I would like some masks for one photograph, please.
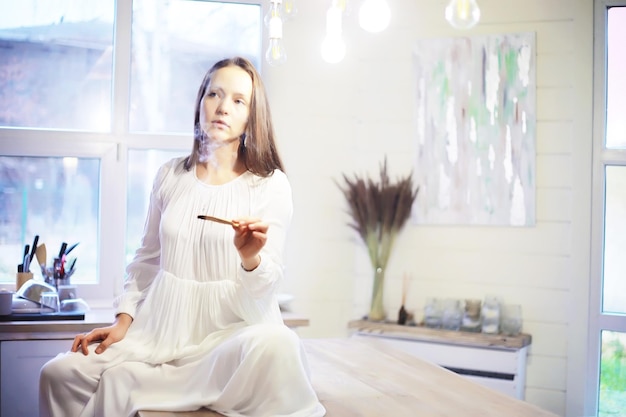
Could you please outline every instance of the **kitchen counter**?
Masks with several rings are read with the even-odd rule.
[[[63,339],[73,339],[76,334],[89,331],[94,328],[110,325],[114,314],[112,309],[95,309],[85,313],[85,320],[79,320],[37,321],[12,321],[0,323],[0,341],[21,340],[40,340]],[[309,319],[291,312],[282,312],[283,318],[286,325],[291,328],[304,327],[309,326]]]

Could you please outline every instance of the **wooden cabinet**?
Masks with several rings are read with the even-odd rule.
[[[393,347],[441,366],[483,385],[515,398],[524,400],[525,395],[526,367],[527,354],[531,341],[530,335],[509,336],[441,330],[422,327],[403,326],[387,323],[376,323],[359,320],[350,322],[349,326],[353,331],[353,337],[376,337]]]

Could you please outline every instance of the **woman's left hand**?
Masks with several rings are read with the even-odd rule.
[[[269,225],[259,219],[241,218],[243,219],[236,219],[237,224],[232,227],[235,231],[234,244],[239,253],[243,267],[247,270],[251,270],[256,268],[260,262],[259,253],[264,246],[267,240],[267,233]]]

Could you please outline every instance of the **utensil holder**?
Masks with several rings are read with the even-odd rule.
[[[18,272],[16,276],[16,292],[18,291],[23,284],[27,281],[31,279],[33,279],[33,273],[31,272]]]

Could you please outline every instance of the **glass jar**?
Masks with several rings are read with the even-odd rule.
[[[436,298],[428,298],[425,305],[424,310],[424,326],[431,328],[440,328],[442,323],[442,316],[441,301]]]
[[[485,298],[481,311],[482,332],[490,334],[498,334],[500,325],[500,303],[497,297],[489,296]]]
[[[517,304],[506,304],[502,306],[502,314],[500,327],[503,334],[509,336],[516,336],[521,333],[522,325],[522,312],[521,305]]]
[[[448,330],[452,330],[456,331],[460,330],[461,326],[462,319],[463,313],[461,306],[461,301],[454,299],[447,299],[443,301],[442,316],[442,328]]]
[[[481,300],[477,299],[466,299],[464,313],[461,325],[461,330],[471,332],[481,332]]]

